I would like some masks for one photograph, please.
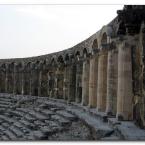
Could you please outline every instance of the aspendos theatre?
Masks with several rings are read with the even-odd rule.
[[[15,141],[44,140],[50,140],[54,141],[58,140],[63,141],[101,140],[105,141],[112,140],[145,140],[145,56],[145,6],[141,5],[125,5],[122,10],[117,11],[117,17],[112,20],[109,24],[105,25],[97,32],[84,41],[68,49],[58,52],[36,57],[9,59],[0,59],[0,141],[15,140]]]

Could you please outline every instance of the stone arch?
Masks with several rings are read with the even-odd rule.
[[[87,57],[89,53],[87,49],[88,48],[84,48],[82,52],[82,56],[85,57]]]
[[[63,55],[59,55],[57,58],[57,62],[60,63],[64,63],[64,60]]]
[[[107,44],[107,36],[106,32],[104,32],[101,39],[101,44],[103,45]]]

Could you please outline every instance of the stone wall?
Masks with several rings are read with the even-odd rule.
[[[144,57],[145,51],[145,28],[144,24],[145,16],[145,6],[124,6],[124,10],[118,11],[118,16],[107,25],[102,27],[102,29],[87,39],[71,48],[59,52],[41,56],[27,58],[5,59],[0,59],[0,93],[8,93],[38,96],[42,96],[59,99],[63,99],[69,102],[75,102],[92,108],[96,108],[96,112],[104,112],[109,116],[115,116],[119,120],[133,120],[143,128],[145,124],[144,120],[145,116],[144,110],[145,100],[145,84],[144,77],[145,71],[144,67],[145,61]]]

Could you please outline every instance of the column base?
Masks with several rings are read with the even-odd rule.
[[[112,116],[114,114],[110,111],[106,111],[107,116]]]
[[[123,115],[119,114],[117,114],[116,117],[118,121],[123,121],[124,119]]]

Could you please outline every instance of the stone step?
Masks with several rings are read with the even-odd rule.
[[[45,120],[46,126],[48,126],[54,131],[60,131],[64,128],[57,122],[59,121],[55,122],[57,121],[48,120]]]
[[[72,113],[68,113],[68,112],[64,110],[59,110],[61,111],[57,111],[56,113],[64,117],[65,118],[66,118],[71,121],[73,121],[77,119],[77,117],[76,116],[71,114]]]
[[[43,115],[50,116],[55,114],[56,113],[50,110],[44,109],[42,110],[41,111],[41,112]]]
[[[75,107],[68,107],[67,110],[71,112],[71,113],[76,115],[79,119],[84,121],[91,129],[93,131],[92,135],[93,134],[94,139],[99,139],[106,136],[107,134],[111,134],[114,130],[114,129],[110,127],[107,123],[102,122],[100,119],[95,119],[97,118],[93,116],[89,113],[81,110],[74,106]]]
[[[115,141],[122,140],[117,136],[112,136],[108,137],[105,137],[100,139],[100,140],[105,141]]]
[[[37,119],[31,116],[33,115],[27,114],[24,116],[25,119],[32,123]]]
[[[39,140],[47,140],[48,136],[47,138],[47,134],[46,136],[42,131],[37,131],[39,130],[35,131],[32,131],[29,135],[27,139],[30,140],[36,140],[34,141]]]
[[[6,130],[5,127],[4,128],[1,124],[0,127],[1,132],[5,131]]]
[[[45,120],[49,119],[48,116],[46,116],[42,114],[41,113],[31,109],[21,108],[17,108],[17,110],[27,113],[31,115],[37,119],[41,120]]]
[[[9,139],[6,135],[2,135],[1,137],[1,141],[9,141]]]
[[[48,136],[49,135],[51,135],[56,132],[55,130],[48,126],[41,126],[40,129],[44,134]]]
[[[22,120],[19,120],[19,122],[25,125],[28,129],[32,129],[36,127],[35,126],[33,123],[31,123],[28,121],[24,119],[20,119]]]
[[[13,125],[21,129],[21,131],[22,129],[24,133],[27,133],[31,131],[28,127],[27,129],[27,126],[26,126],[22,123],[18,121],[13,124]]]
[[[16,120],[12,118],[8,117],[4,115],[0,115],[0,119],[4,120],[5,121],[10,123],[14,123]]]
[[[1,104],[0,103],[0,108],[10,108],[10,106],[9,105]]]
[[[16,137],[21,137],[25,134],[21,131],[21,129],[13,125],[14,126],[12,126],[8,129],[10,130],[18,136]]]
[[[8,105],[12,105],[13,103],[12,102],[0,100],[0,104]]]
[[[12,131],[11,131],[9,127],[11,126],[7,123],[3,123],[1,127],[2,127],[3,131],[3,132],[9,139],[10,140],[16,140],[17,138],[16,134]]]
[[[38,126],[44,126],[45,124],[45,123],[39,120],[35,120],[37,121],[34,121],[34,124]]]
[[[8,129],[3,132],[8,136],[10,140],[15,140],[16,141],[17,140],[17,136],[11,131]]]
[[[52,120],[56,120],[59,124],[63,126],[70,125],[71,123],[69,120],[62,117],[58,115],[52,115],[51,118]]]
[[[11,113],[13,115],[23,117],[25,113],[15,110],[10,110],[9,113]]]

